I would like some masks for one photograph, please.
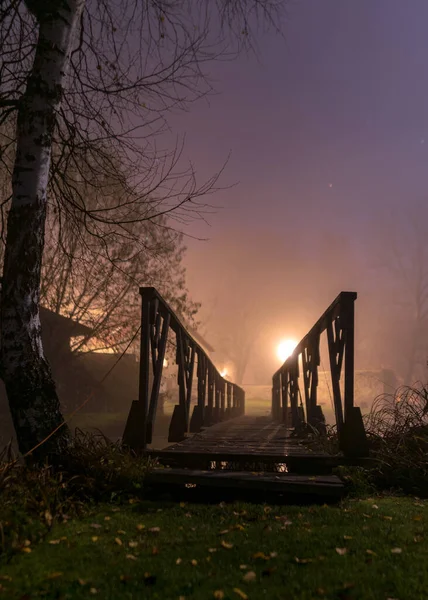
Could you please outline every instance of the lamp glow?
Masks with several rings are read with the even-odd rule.
[[[292,354],[298,343],[294,340],[288,339],[280,342],[277,348],[277,355],[279,359],[280,359],[282,363],[286,361]]]

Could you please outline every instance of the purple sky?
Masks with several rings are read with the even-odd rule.
[[[424,0],[296,0],[290,3],[287,19],[283,27],[284,39],[272,33],[258,37],[258,56],[242,56],[233,62],[219,62],[209,68],[218,94],[200,102],[174,121],[178,132],[187,133],[185,156],[191,159],[201,179],[212,174],[231,152],[231,157],[222,181],[225,185],[240,182],[236,187],[217,194],[212,200],[224,207],[209,218],[210,227],[195,222],[188,230],[192,234],[211,239],[206,243],[189,242],[189,286],[194,297],[206,302],[205,264],[201,257],[207,256],[219,272],[224,268],[224,256],[217,251],[223,236],[235,230],[237,246],[257,242],[259,232],[286,238],[298,231],[311,252],[311,240],[321,232],[341,232],[355,248],[364,249],[372,240],[378,226],[392,214],[408,210],[426,200],[428,187],[428,2]],[[332,300],[340,283],[335,280],[331,287]],[[268,290],[272,280],[263,282]],[[362,282],[356,279],[354,289]]]
[[[284,228],[279,216],[303,226],[310,210],[314,217],[332,217],[347,228],[355,226],[355,218],[363,224],[379,210],[424,196],[427,188],[428,126],[428,39],[426,33],[428,18],[428,3],[424,0],[321,0],[298,0],[289,5],[288,18],[283,27],[285,40],[271,33],[260,38],[258,57],[244,55],[234,62],[213,64],[210,71],[216,82],[218,95],[193,106],[188,114],[179,119],[180,128],[187,136],[187,152],[202,177],[213,172],[231,151],[231,157],[223,182],[228,183],[240,181],[239,187],[218,195],[216,201],[227,208],[210,223],[236,222]]]

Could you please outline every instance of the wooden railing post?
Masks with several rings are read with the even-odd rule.
[[[144,288],[140,291],[142,298],[141,327],[140,338],[139,391],[139,396],[137,401],[133,401],[122,438],[123,444],[137,450],[144,450],[147,445],[147,422],[149,402],[149,377],[150,355],[150,323],[151,303],[153,296],[150,288]]]

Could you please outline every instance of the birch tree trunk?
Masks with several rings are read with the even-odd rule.
[[[52,139],[57,110],[60,106],[66,70],[72,41],[77,28],[84,0],[27,0],[27,6],[38,22],[39,30],[33,66],[18,111],[16,155],[12,183],[13,195],[8,219],[1,299],[1,368],[20,451],[24,454],[41,442],[57,427],[62,427],[34,453],[34,458],[39,461],[47,456],[58,455],[66,449],[70,438],[69,429],[64,425],[59,402],[50,368],[43,351],[39,313],[40,279],[46,215],[46,194],[50,168]]]

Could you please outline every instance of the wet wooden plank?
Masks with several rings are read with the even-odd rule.
[[[314,476],[264,473],[264,472],[255,473],[244,471],[215,471],[180,469],[154,469],[146,474],[146,483],[150,486],[170,486],[174,485],[191,487],[196,486],[205,487],[226,488],[240,490],[258,490],[283,494],[293,494],[312,495],[333,498],[338,498],[343,496],[345,490],[344,485],[340,479],[334,475]]]

